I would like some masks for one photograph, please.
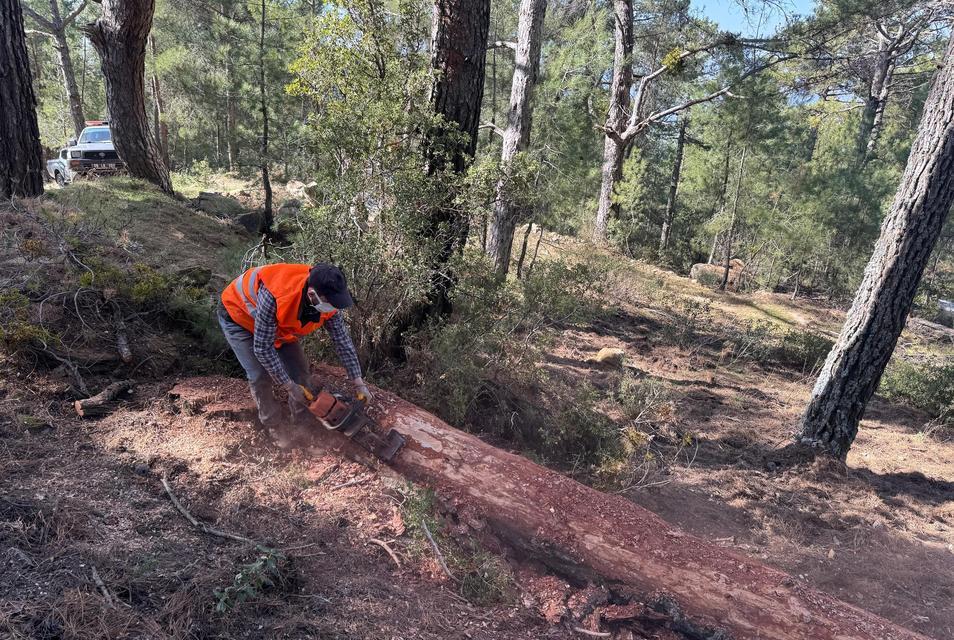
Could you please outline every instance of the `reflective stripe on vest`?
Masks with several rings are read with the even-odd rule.
[[[234,285],[250,316],[254,319],[256,316],[256,303],[248,295],[245,290],[245,278],[247,271],[241,274],[235,281]],[[257,293],[256,288],[258,281],[258,274],[262,267],[259,267],[251,271],[248,290],[252,293],[253,297]]]

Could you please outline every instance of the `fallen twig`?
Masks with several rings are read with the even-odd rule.
[[[424,532],[431,545],[437,560],[441,568],[448,578],[456,582],[456,579],[449,569],[443,555],[431,534],[425,520],[421,519],[421,525]]]
[[[109,301],[113,314],[115,329],[117,349],[123,362],[127,364],[131,363],[133,359],[133,355],[130,348],[125,322],[120,308],[118,304],[114,299],[110,298]]]
[[[363,483],[371,479],[374,476],[368,475],[362,477],[354,479],[344,483],[336,485],[330,488],[329,491],[336,491],[336,490]]]
[[[114,599],[112,595],[101,578],[95,566],[91,566],[91,571],[93,580],[96,585],[103,596],[108,606],[113,607],[115,606]]]
[[[386,551],[393,561],[398,569],[401,569],[401,564],[399,559],[395,552],[391,548],[387,543],[378,539],[372,538],[367,541],[371,544],[374,544],[382,548]]]
[[[76,400],[74,403],[74,408],[77,414],[82,417],[92,417],[104,415],[110,412],[114,406],[113,401],[117,399],[121,394],[129,392],[134,384],[132,380],[125,380],[112,383],[96,395],[82,400]]]
[[[314,481],[314,484],[317,485],[321,483],[333,474],[340,466],[340,462],[336,462],[321,473],[319,477]]]
[[[183,506],[173,492],[165,476],[163,476],[161,481],[166,492],[176,509],[195,527],[207,534],[260,546],[263,546],[256,541],[240,535],[227,532],[217,529],[199,521]]]
[[[581,627],[575,626],[573,630],[584,635],[592,637],[605,638],[609,638],[612,634],[608,632],[597,632],[588,630]]]

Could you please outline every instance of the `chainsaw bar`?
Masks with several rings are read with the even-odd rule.
[[[349,402],[344,397],[322,390],[317,393],[309,406],[310,410],[327,429],[338,431],[386,462],[391,462],[406,442],[406,438],[392,427],[383,437],[379,435],[382,428],[366,415],[364,399],[359,399]]]

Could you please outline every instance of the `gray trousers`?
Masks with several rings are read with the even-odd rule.
[[[220,306],[217,313],[218,320],[226,339],[246,373],[252,396],[258,409],[259,420],[266,427],[276,427],[282,424],[282,410],[273,393],[273,382],[269,374],[254,354],[253,334],[232,320],[225,309]],[[277,349],[279,357],[288,374],[296,383],[305,384],[309,373],[309,365],[301,345],[297,342],[288,343]],[[308,415],[307,408],[289,398],[289,407],[291,419],[297,423],[304,422]]]

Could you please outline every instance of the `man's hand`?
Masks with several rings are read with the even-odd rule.
[[[356,378],[353,382],[356,398],[363,400],[370,405],[373,400],[373,395],[362,378]]]
[[[305,394],[304,388],[300,385],[290,380],[283,385],[291,399],[300,404],[307,407],[309,402]]]

